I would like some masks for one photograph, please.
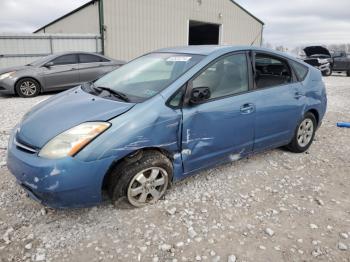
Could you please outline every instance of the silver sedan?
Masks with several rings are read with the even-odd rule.
[[[44,92],[65,89],[79,85],[83,83],[95,80],[107,73],[123,65],[126,62],[111,59],[101,55],[93,53],[79,52],[70,52],[51,55],[39,59],[27,65],[8,68],[0,69],[0,93],[9,94],[16,94],[22,97],[32,97],[37,96],[40,92]]]

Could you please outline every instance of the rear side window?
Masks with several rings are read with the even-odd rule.
[[[104,62],[108,62],[110,61],[102,57],[94,55],[88,54],[79,54],[79,59],[80,63],[89,63]]]
[[[291,60],[290,63],[294,70],[297,77],[299,81],[303,81],[306,77],[308,72],[308,68],[305,66],[297,62]]]
[[[287,62],[283,59],[278,58],[271,55],[263,54],[257,54],[255,58],[255,81],[257,89],[284,85],[292,82],[292,74],[289,66]]]
[[[73,54],[68,54],[70,55],[65,55],[58,57],[52,61],[54,65],[60,65],[77,64],[78,62],[77,55]]]

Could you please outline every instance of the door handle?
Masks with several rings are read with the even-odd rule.
[[[254,104],[250,103],[247,103],[243,105],[240,108],[241,115],[242,114],[249,114],[255,111],[255,107]]]

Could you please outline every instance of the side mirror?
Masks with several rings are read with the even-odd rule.
[[[191,93],[190,102],[192,104],[199,104],[206,100],[207,100],[210,98],[211,94],[209,87],[196,87],[198,88],[193,88]]]
[[[54,64],[52,61],[47,63],[44,65],[44,67],[49,68],[55,65]]]

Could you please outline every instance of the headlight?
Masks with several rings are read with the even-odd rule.
[[[56,159],[61,158],[68,156],[73,156],[81,150],[95,138],[109,128],[111,124],[106,122],[86,122],[70,129],[58,135],[52,139],[40,150],[39,155],[41,157],[52,159]]]
[[[16,71],[12,71],[12,72],[5,73],[0,75],[0,80],[2,80],[11,76],[16,73],[14,72]]]

